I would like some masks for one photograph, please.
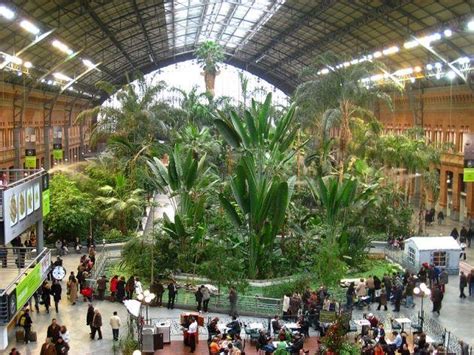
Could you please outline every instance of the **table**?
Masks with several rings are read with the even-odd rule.
[[[399,324],[401,325],[401,332],[405,331],[404,330],[404,325],[406,324],[410,324],[411,322],[411,320],[407,318],[395,318],[394,320]]]
[[[274,348],[277,348],[279,343],[281,342],[279,341],[273,341],[272,343]],[[292,346],[291,345],[291,343],[285,341],[286,347]]]
[[[436,341],[428,335],[426,335],[426,342],[430,344],[435,343]]]
[[[284,324],[284,328],[285,327],[291,330],[298,329],[302,328],[301,327],[299,324],[292,322],[293,323],[288,323]]]
[[[253,330],[257,330],[264,329],[264,327],[262,323],[254,322],[250,323],[249,323],[247,327],[248,328]]]
[[[359,320],[354,320],[354,324],[355,323],[359,326],[370,326],[370,321],[369,321],[366,319],[361,319]]]

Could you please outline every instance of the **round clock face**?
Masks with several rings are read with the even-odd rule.
[[[66,275],[66,270],[61,266],[57,266],[53,269],[52,274],[52,276],[57,280],[62,280]]]

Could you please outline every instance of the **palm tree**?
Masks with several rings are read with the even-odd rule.
[[[224,59],[224,51],[222,47],[217,43],[213,41],[207,41],[202,43],[201,43],[194,53],[200,66],[202,67],[204,75],[206,90],[212,97],[214,96],[215,80],[216,76],[218,73],[220,63],[222,63]]]
[[[127,232],[127,221],[130,216],[137,216],[143,211],[144,201],[142,195],[143,191],[140,189],[129,190],[126,178],[123,174],[117,174],[115,177],[115,182],[114,186],[108,185],[102,186],[98,191],[104,196],[97,197],[96,200],[105,207],[103,212],[107,220],[112,222],[117,220],[119,229],[124,236]]]
[[[376,117],[368,107],[376,100],[381,100],[391,107],[391,97],[386,93],[387,87],[374,85],[370,86],[363,80],[384,69],[383,65],[378,62],[368,61],[348,66],[335,66],[345,61],[333,54],[329,53],[317,58],[314,65],[306,69],[302,74],[302,78],[307,80],[297,88],[295,96],[296,102],[303,109],[300,118],[306,126],[312,126],[318,122],[321,128],[323,141],[327,140],[331,128],[339,128],[338,145],[338,157],[341,167],[347,157],[348,148],[352,140],[352,131],[354,122],[360,119],[367,121],[375,121]],[[320,73],[322,68],[331,68],[325,76]],[[390,85],[388,89],[393,89],[394,85]]]

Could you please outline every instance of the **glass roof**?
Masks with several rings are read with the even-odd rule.
[[[204,0],[171,0],[165,4],[169,44],[172,48],[194,46],[207,40],[213,40],[221,44],[224,48],[233,49],[245,45],[258,30],[264,25],[286,0],[239,0],[226,1]]]

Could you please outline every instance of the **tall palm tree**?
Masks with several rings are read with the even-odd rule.
[[[348,147],[352,140],[352,126],[355,120],[373,121],[377,119],[368,106],[376,100],[381,100],[391,107],[391,97],[386,93],[387,89],[393,90],[395,86],[389,84],[389,88],[376,85],[369,85],[363,80],[378,72],[385,70],[382,63],[369,61],[347,66],[335,66],[345,61],[340,57],[329,53],[317,58],[313,66],[306,68],[302,74],[303,83],[297,88],[295,96],[297,104],[301,107],[300,118],[306,126],[313,126],[317,121],[321,125],[322,139],[327,140],[331,128],[339,128],[338,145],[338,159],[341,164],[347,157]],[[330,71],[323,76],[320,70],[324,68]]]
[[[141,189],[135,189],[130,192],[125,175],[120,174],[115,175],[115,182],[114,186],[108,185],[102,186],[98,191],[104,196],[97,197],[96,200],[105,207],[104,208],[103,212],[107,220],[112,222],[116,220],[118,224],[119,229],[124,236],[127,232],[127,222],[130,216],[139,216],[143,209],[144,202]]]
[[[215,80],[219,70],[219,66],[223,61],[225,57],[223,48],[217,43],[213,41],[207,41],[202,43],[201,43],[194,53],[200,66],[202,67],[206,86],[206,91],[213,97],[215,94],[214,90],[215,86]]]

